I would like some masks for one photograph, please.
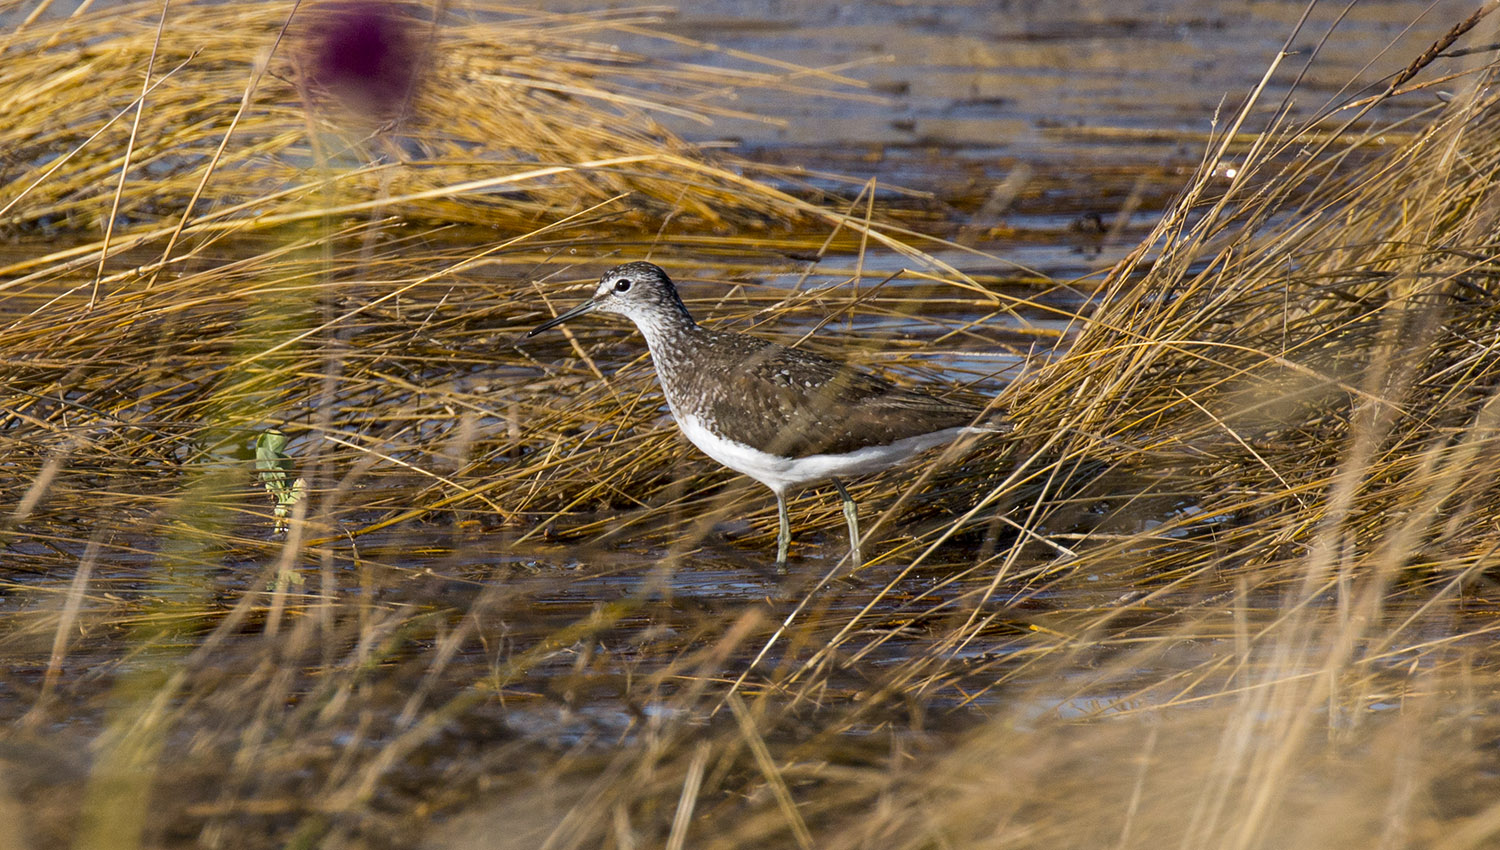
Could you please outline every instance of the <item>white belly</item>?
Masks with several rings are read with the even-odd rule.
[[[715,434],[696,416],[675,416],[682,432],[692,443],[717,462],[753,478],[780,494],[790,487],[836,477],[853,476],[885,469],[922,451],[951,441],[963,433],[984,430],[965,427],[956,427],[904,439],[888,445],[866,447],[847,454],[821,454],[798,458],[782,458]]]

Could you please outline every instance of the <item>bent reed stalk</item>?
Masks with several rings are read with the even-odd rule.
[[[200,157],[151,186],[127,180],[108,247],[94,218],[113,201],[99,186],[124,163],[119,138],[76,136],[33,147],[24,169],[79,149],[6,213],[17,230],[56,228],[82,241],[7,267],[0,450],[8,463],[4,649],[17,663],[4,751],[0,809],[64,835],[137,844],[240,839],[281,846],[495,842],[554,847],[1255,847],[1488,846],[1500,830],[1490,752],[1495,715],[1496,363],[1500,342],[1495,65],[1476,60],[1440,100],[1404,71],[1390,96],[1427,99],[1381,144],[1380,114],[1347,123],[1359,102],[1294,128],[1282,114],[1247,148],[1213,146],[1201,172],[1141,251],[1119,267],[1068,349],[1007,392],[1021,438],[914,470],[888,500],[890,533],[864,573],[788,590],[723,554],[688,560],[716,503],[739,509],[748,484],[698,496],[712,466],[684,458],[643,363],[606,328],[540,350],[512,345],[544,302],[592,279],[567,252],[581,240],[622,253],[661,248],[669,271],[744,284],[702,301],[723,320],[776,320],[827,294],[756,289],[749,272],[780,248],[858,251],[864,232],[905,236],[863,216],[823,214],[778,189],[744,195],[747,180],[701,151],[669,152],[632,93],[577,97],[606,54],[572,38],[621,18],[541,15],[516,22],[515,54],[476,44],[477,68],[535,61],[526,39],[577,60],[535,101],[564,110],[548,139],[500,166],[535,175],[513,194],[445,199],[433,192],[479,178],[475,143],[423,137],[432,171],[367,160],[341,171],[316,116],[248,111],[208,182],[201,179],[255,67],[244,55],[167,116],[147,99],[139,161],[175,126]],[[32,24],[5,44],[8,75],[38,48],[73,53],[111,95],[92,115],[125,114],[142,83],[77,21]],[[276,542],[248,448],[267,425],[283,425],[314,505]],[[157,62],[175,86],[189,81],[181,32],[232,42],[222,25],[247,8],[184,3]],[[932,262],[922,270],[967,314],[1002,315],[1008,296]],[[538,538],[590,539],[625,513],[653,549],[557,555]],[[458,248],[411,221],[494,226],[487,249]],[[124,43],[139,60],[155,4],[119,12]],[[35,93],[81,84],[54,55],[28,76]],[[899,296],[847,305],[892,319],[912,312]],[[843,522],[830,508],[798,522],[828,535]],[[677,210],[698,218],[671,240],[655,236]],[[473,88],[424,94],[474,108]],[[287,561],[307,576],[301,589],[274,580]],[[775,233],[813,219],[839,234]],[[1226,184],[1222,156],[1254,152]],[[62,131],[25,112],[37,140]],[[573,165],[640,156],[594,172]]]

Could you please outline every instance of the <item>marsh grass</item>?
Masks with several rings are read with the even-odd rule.
[[[652,108],[711,115],[725,86],[847,82],[801,68],[728,72],[655,64],[602,48],[611,29],[646,27],[644,14],[511,16],[497,44],[494,24],[406,9],[425,58],[412,101],[378,127],[336,120],[297,66],[296,21],[268,54],[292,7],[173,4],[154,61],[161,74],[135,134],[79,135],[131,110],[160,5],[26,25],[5,41],[0,94],[19,118],[5,129],[7,225],[29,240],[3,271],[4,612],[0,801],[21,846],[1011,847],[1484,847],[1500,829],[1493,776],[1496,379],[1496,70],[1479,54],[1435,96],[1426,54],[1385,95],[1432,104],[1389,128],[1343,103],[1297,126],[1283,110],[1256,131],[1257,96],[1211,140],[1201,171],[1067,335],[1023,319],[1067,315],[1047,282],[977,278],[926,255],[857,188],[835,209],[756,181],[753,167],[675,140],[651,122]],[[1018,434],[945,453],[860,487],[875,555],[862,571],[844,570],[837,501],[812,492],[794,504],[801,566],[784,580],[764,568],[775,525],[766,494],[687,451],[664,417],[642,348],[617,326],[588,323],[524,344],[518,333],[582,296],[603,265],[649,252],[670,269],[698,314],[794,341],[829,316],[896,334],[842,355],[911,377],[932,350],[960,356],[1033,343],[1045,352],[1002,396]],[[279,539],[253,464],[256,436],[278,426],[310,492]],[[38,106],[44,93],[82,119],[61,128]],[[125,152],[161,170],[117,182]],[[993,394],[997,370],[973,369],[966,390]],[[1493,43],[1480,13],[1452,36]],[[911,268],[894,286],[877,267],[891,253]]]

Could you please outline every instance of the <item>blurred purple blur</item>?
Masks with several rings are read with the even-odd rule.
[[[319,103],[329,98],[358,119],[385,122],[402,116],[421,78],[419,65],[422,59],[421,28],[425,25],[408,14],[406,4],[358,0],[320,5],[303,22],[304,59],[303,64],[312,95]]]

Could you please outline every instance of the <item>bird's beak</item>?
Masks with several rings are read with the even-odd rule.
[[[539,325],[527,332],[526,336],[529,338],[572,319],[592,312],[596,306],[594,300],[589,300],[566,312]]]

